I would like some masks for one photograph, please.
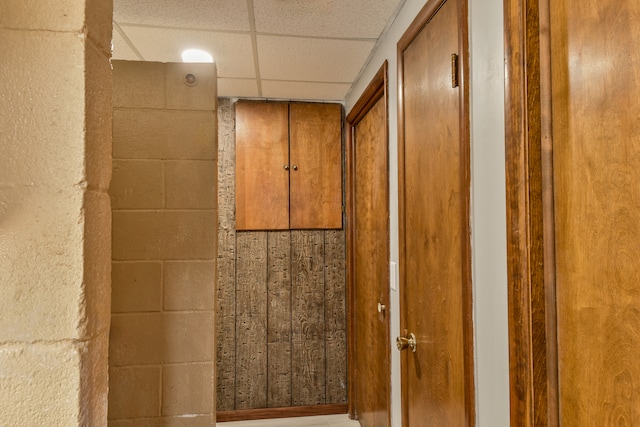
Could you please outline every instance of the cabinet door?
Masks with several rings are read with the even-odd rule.
[[[237,102],[236,107],[236,230],[272,230],[289,228],[289,184],[288,109],[287,103],[267,103]]]
[[[342,112],[340,104],[323,104],[291,103],[290,108],[290,157],[291,165],[290,188],[290,228],[295,229],[317,228],[326,229],[342,229],[342,197],[341,126]]]

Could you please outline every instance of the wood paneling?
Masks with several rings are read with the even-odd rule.
[[[291,396],[291,279],[290,275],[291,251],[291,243],[290,232],[267,232],[268,244],[268,271],[267,275],[268,287],[268,322],[267,339],[269,344],[268,365],[268,407],[283,407],[292,405]]]
[[[417,352],[406,350],[402,354],[403,420],[404,425],[447,426],[474,426],[473,345],[470,268],[468,96],[466,89],[467,52],[466,35],[466,1],[446,0],[427,4],[398,44],[400,108],[399,123],[399,171],[401,331],[414,332],[417,338]],[[451,54],[459,55],[461,68],[460,87],[451,87]]]
[[[265,408],[267,404],[267,232],[238,232],[236,238],[237,242],[236,257],[236,269],[237,273],[236,292],[236,400],[235,409]]]
[[[325,316],[326,368],[326,401],[333,403],[347,403],[347,375],[346,308],[346,279],[345,275],[346,261],[345,234],[344,230],[327,230],[325,234],[325,251],[324,264],[325,286],[324,292],[325,304]]]
[[[611,2],[560,0],[550,1],[551,37],[554,205],[555,210],[556,286],[557,295],[560,420],[566,426],[598,425],[603,426],[639,425],[640,421],[640,295],[640,156],[640,52],[637,47],[640,36],[640,3],[633,1]]]
[[[268,270],[267,274],[268,288],[268,343],[287,342],[291,341],[291,276],[290,272],[291,264],[291,233],[287,231],[282,232],[267,232],[268,246]]]
[[[292,339],[294,342],[324,340],[324,262],[320,262],[324,257],[324,231],[308,230],[293,230],[291,234],[291,251],[292,263],[291,267],[292,285]]]
[[[340,104],[291,103],[290,108],[290,159],[291,163],[290,194],[290,225],[292,229],[305,229],[312,228],[329,229],[342,228],[342,135],[341,127],[342,109]]]
[[[294,405],[308,405],[324,403],[326,394],[325,363],[325,352],[324,295],[324,262],[318,262],[324,258],[324,231],[309,231],[297,230],[291,232],[292,251],[292,400]]]
[[[346,402],[345,238],[344,230],[284,231],[235,231],[235,151],[233,135],[233,106],[224,99],[220,101],[219,187],[220,211],[217,311],[217,381],[218,409],[225,419],[241,419],[245,417],[268,417],[274,414],[296,414],[296,409],[282,408],[290,405],[315,405],[318,413],[345,413],[345,406],[340,404]],[[300,406],[301,413],[313,414],[316,409]],[[294,347],[293,334],[298,338]]]
[[[231,410],[235,408],[235,326],[236,322],[235,313],[235,252],[236,246],[235,217],[235,129],[233,125],[235,116],[235,110],[233,104],[227,99],[220,99],[218,109],[219,121],[218,144],[218,239],[216,310],[216,402],[217,410]]]
[[[236,106],[236,226],[236,230],[273,230],[289,228],[289,138],[288,103],[238,102]]]
[[[267,407],[272,408],[292,406],[292,349],[291,342],[289,341],[268,343],[268,364],[267,368],[268,382]]]

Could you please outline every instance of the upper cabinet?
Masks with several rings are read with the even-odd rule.
[[[266,102],[239,101],[236,105],[236,230],[337,229],[342,228],[342,106],[338,104]]]

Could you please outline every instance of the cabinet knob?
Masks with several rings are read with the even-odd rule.
[[[298,166],[297,165],[293,165],[292,167],[294,171],[297,171],[298,170]]]
[[[289,169],[289,165],[285,165],[283,166],[286,171],[290,170]]]

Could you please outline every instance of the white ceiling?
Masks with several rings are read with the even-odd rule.
[[[391,23],[405,0],[114,0],[113,59],[170,62],[181,62],[181,51],[190,48],[198,48],[211,52],[217,65],[218,77],[218,96],[239,97],[343,101],[357,77],[366,64],[377,40]]]

